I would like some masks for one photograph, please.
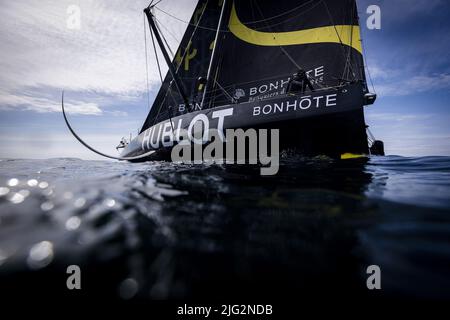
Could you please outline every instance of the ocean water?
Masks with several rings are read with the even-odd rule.
[[[27,160],[0,160],[0,279],[2,295],[36,298],[43,296],[54,299],[102,299],[116,301],[137,301],[175,299],[213,300],[253,299],[258,302],[294,296],[322,299],[329,297],[368,299],[450,299],[450,157],[411,158],[394,156],[357,160],[336,161],[326,158],[302,158],[284,156],[278,175],[261,177],[257,167],[212,165],[183,165],[164,162],[134,163],[71,159]],[[82,290],[74,291],[65,289],[68,265],[78,265],[82,272]],[[368,265],[379,265],[381,272],[381,290],[367,290]]]

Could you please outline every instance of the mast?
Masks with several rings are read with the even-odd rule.
[[[223,0],[221,12],[219,20],[215,37],[213,51],[211,55],[210,63],[208,68],[206,82],[201,103],[201,108],[203,108],[204,102],[206,95],[208,87],[208,85],[210,81],[211,73],[213,64],[215,60],[215,55],[216,49],[218,45],[218,40],[221,27],[224,13],[227,0]]]
[[[146,14],[151,29],[154,33],[159,46],[161,50],[167,65],[170,73],[181,96],[185,104],[187,109],[190,109],[190,105],[186,95],[183,88],[182,83],[178,77],[167,52],[154,21],[153,16],[151,12],[151,8],[150,6],[144,9],[144,13]]]

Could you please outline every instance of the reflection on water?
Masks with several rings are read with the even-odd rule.
[[[83,298],[140,299],[246,297],[284,297],[294,292],[312,297],[332,296],[365,298],[373,294],[366,289],[366,266],[373,264],[380,265],[382,273],[382,297],[450,298],[450,159],[443,157],[410,158],[386,157],[338,162],[325,158],[304,158],[286,157],[277,176],[261,177],[257,167],[209,165],[193,166],[161,162],[137,164],[69,159],[31,160],[0,160],[0,278],[3,294],[36,294],[43,288],[57,299],[74,294],[64,289],[67,265],[78,264],[83,272]]]

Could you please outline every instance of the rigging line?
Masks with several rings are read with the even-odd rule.
[[[369,68],[367,55],[364,52],[364,54],[366,58],[365,61],[366,59],[365,67],[366,67],[370,82],[371,82],[372,89],[375,94],[376,94],[376,88],[375,90],[373,79],[371,75],[370,68]]]
[[[248,1],[250,2],[250,4],[252,15],[253,20],[256,20],[254,12],[253,4],[253,0]]]
[[[283,12],[277,15],[267,18],[263,17],[263,19],[246,22],[242,22],[247,25],[251,24],[255,24],[259,23],[264,22],[267,24],[269,24],[267,22],[283,16],[293,12],[303,7],[308,5],[317,0],[310,0],[300,5],[289,10]],[[253,2],[251,1],[250,1],[251,3]]]
[[[149,109],[151,110],[150,102],[149,83],[149,70],[148,66],[147,39],[146,31],[145,14],[144,17],[144,35],[146,62],[146,68],[147,88],[147,100]],[[159,75],[161,80],[161,83],[163,83],[162,73],[161,71],[158,54],[157,53],[152,29],[150,27],[150,32],[154,50],[155,55],[157,63]],[[172,120],[171,123],[172,125]]]
[[[297,10],[317,0],[311,0],[291,9],[274,16],[266,19],[262,19],[253,21],[244,22],[246,25],[251,24],[255,24],[268,21],[271,20],[281,17]],[[187,21],[180,18],[160,8],[156,7],[155,8],[167,15],[177,20],[186,24],[193,25],[190,21]],[[215,31],[217,30],[214,28],[199,26],[200,29],[203,29]],[[228,30],[220,30],[220,32],[231,32]]]
[[[143,14],[144,20],[144,38],[145,52],[146,70],[146,82],[147,100],[149,110],[150,108],[150,100],[149,83],[149,78],[148,73],[149,75],[148,66],[148,60],[147,41],[146,29],[145,18],[145,14]]]
[[[88,149],[95,153],[107,158],[118,160],[137,160],[145,158],[156,152],[154,151],[150,151],[141,155],[133,157],[119,157],[106,154],[97,150],[89,145],[82,139],[76,133],[70,124],[68,120],[65,112],[64,101],[64,91],[62,91],[62,95],[61,106],[64,119],[67,126],[69,130],[76,139],[84,146]]]
[[[208,81],[210,80],[213,63],[215,62],[216,52],[219,45],[219,41],[220,29],[222,25],[223,18],[225,10],[225,8],[227,5],[227,0],[223,0],[222,3],[221,13],[219,19],[217,27],[216,35],[215,36],[213,49],[211,55],[207,72],[206,80],[205,85],[205,91],[202,98],[200,106],[203,107],[206,94],[206,90],[208,86]]]
[[[188,42],[189,43],[192,41],[193,37],[197,30],[198,26],[199,25],[201,21],[207,6],[209,0],[207,0],[201,14],[199,18],[196,26],[194,29]],[[170,91],[173,81],[174,80],[172,80],[169,85],[166,94],[165,94],[163,99],[160,104],[159,107],[158,111],[154,119],[156,120],[152,122],[155,123],[155,122],[161,111],[162,106],[163,104],[166,100],[167,96],[171,90]],[[183,55],[180,61],[182,62],[184,59],[188,51],[188,48],[185,48]],[[183,63],[179,63],[176,69],[175,74],[178,74],[178,72],[182,64]],[[187,109],[190,106],[186,106]]]
[[[196,33],[197,29],[206,9],[208,2],[208,0],[207,0],[204,6],[201,14],[198,21],[196,26],[193,31],[190,38],[189,39],[188,44],[191,43],[195,33]],[[185,49],[184,47],[184,51],[183,55],[180,60],[181,61],[178,65],[176,69],[175,74],[178,74],[178,72],[184,60],[189,48],[187,46]],[[169,88],[169,90],[171,86],[173,81],[171,81]],[[189,108],[189,106],[185,106],[188,108]],[[167,94],[166,95],[167,97]]]
[[[234,83],[230,85],[226,86],[223,87],[225,88],[230,88],[234,86],[243,85],[253,83],[259,83],[257,82],[268,80],[275,79],[283,77],[289,77],[293,75],[291,74],[279,74],[281,75],[277,75],[269,77],[262,78],[255,80],[248,81],[246,82]],[[213,91],[215,90],[210,90]]]
[[[150,32],[153,46],[154,50],[154,52],[157,63],[158,70],[161,82],[162,83],[163,83],[163,79],[160,65],[159,58],[157,53],[156,46],[154,40],[153,32],[150,28]]]
[[[278,79],[283,78],[290,77],[293,75],[289,73],[285,73],[287,74],[282,74],[276,75],[269,77],[260,78],[255,80],[247,81],[245,82],[235,83],[225,86],[222,87],[226,89],[227,89],[231,88],[235,86],[244,85],[253,83],[257,83],[263,81],[275,79],[275,80]],[[212,89],[207,91],[208,94],[220,90],[218,89]],[[315,78],[313,76],[309,76],[313,79]],[[195,79],[193,78],[187,78],[190,79]]]
[[[351,47],[349,48],[348,47],[349,53],[349,57],[348,55],[349,60],[349,64],[352,65],[352,56],[351,54],[352,50],[351,48],[353,45],[354,27],[355,27],[353,23],[352,24],[350,38]],[[354,3],[353,6],[351,17],[350,18],[352,22],[356,12],[356,3]],[[354,79],[357,77],[355,70],[348,70],[352,72]],[[358,18],[356,19],[358,26],[359,24],[359,19]],[[361,77],[361,81],[363,78],[364,77]]]
[[[155,55],[157,63],[158,70],[161,82],[161,84],[163,83],[163,79],[161,69],[156,47],[155,43],[152,29],[150,29],[150,32]],[[171,110],[169,110],[169,119],[171,124],[172,130],[172,134],[174,130],[173,126]],[[173,99],[173,96],[172,97]]]
[[[257,83],[263,81],[275,79],[290,77],[293,75],[291,74],[279,74],[281,75],[277,75],[269,77],[261,78],[254,80],[244,82],[236,83],[231,84],[226,86],[223,86],[223,88],[227,89],[238,86],[243,85],[254,83]],[[212,89],[207,91],[208,94],[221,90],[219,89]],[[312,75],[311,78],[314,78]]]
[[[279,45],[278,46],[285,56],[295,65],[297,69],[300,69],[300,67],[297,63],[292,57],[285,49],[283,46]],[[255,5],[259,12],[262,17],[264,18],[264,16],[261,9],[260,8],[257,2],[255,2]],[[276,37],[274,33],[273,36],[276,41]],[[269,29],[270,32],[271,30],[271,28],[267,28]],[[312,78],[315,80],[313,77]]]
[[[165,11],[164,10],[157,7],[155,7],[156,9],[169,16],[176,20],[177,20],[185,24],[192,26],[196,26],[196,25],[192,23],[185,20],[179,18]],[[200,26],[198,28],[212,31],[216,31],[216,29],[208,27]],[[225,33],[225,30],[224,31]]]
[[[162,3],[162,0],[159,0],[158,2],[153,5],[154,6],[158,5],[161,1]],[[153,2],[153,1],[152,0],[152,2]]]
[[[350,70],[349,66],[351,63],[351,50],[348,50],[348,52],[346,55],[346,64],[341,78],[343,79],[347,78],[348,80],[350,77],[350,72],[351,72],[353,76],[353,81],[356,77],[355,73]],[[352,22],[351,25],[352,26],[349,31],[350,45],[351,47],[353,43],[353,28],[354,26]],[[353,15],[354,17],[354,6],[352,6],[352,11],[351,11],[349,20],[352,21]]]
[[[175,56],[165,37],[160,28],[158,24],[156,18],[155,24],[162,38],[170,53],[173,59],[174,55]]]
[[[367,131],[369,135],[371,140],[375,141],[376,140],[373,134],[369,128],[367,126]]]
[[[159,75],[160,75],[161,83],[163,83],[163,80],[159,61],[153,36],[153,34],[152,30],[149,31],[151,31],[153,46],[155,51],[155,55],[157,60]],[[174,55],[166,39],[162,33],[160,29],[158,24],[155,23],[162,37],[172,56],[173,59]],[[170,107],[169,108],[169,118],[171,125],[173,134],[174,130],[172,118],[172,111]],[[175,104],[176,104],[176,100],[174,96],[173,95],[172,90],[169,89],[169,93],[171,97]],[[165,28],[164,29],[168,30],[162,23],[161,26]],[[155,20],[160,21],[155,17],[154,15]],[[161,0],[158,2],[163,1]]]
[[[297,63],[292,57],[284,48],[284,47],[278,44],[278,46],[280,49],[296,67],[297,69],[301,69],[299,65]],[[262,17],[264,18],[264,16],[260,7],[256,1],[255,0],[255,5],[259,12]],[[310,77],[314,80],[316,80],[316,84],[320,86],[321,87],[323,87],[315,77],[307,75]],[[277,41],[276,36],[271,30],[269,27],[269,31],[273,34],[273,38]]]
[[[258,31],[262,31],[262,30],[275,27],[279,25],[285,24],[288,21],[299,18],[299,17],[309,13],[311,11],[321,4],[320,0],[319,2],[318,2],[314,4],[309,8],[285,19],[283,21],[268,25],[255,28],[251,28]]]
[[[223,88],[217,80],[222,69],[223,64],[223,60],[224,54],[219,52],[218,61],[215,68],[213,87],[214,88],[211,94],[212,98],[212,100],[210,97],[210,100],[208,104],[208,108],[211,108],[211,104],[212,104],[216,105],[217,97],[217,92],[221,92],[218,90],[224,90]],[[222,41],[223,43],[226,39],[227,34],[225,32],[222,36]],[[235,103],[236,101],[230,96],[231,101]],[[216,83],[218,87],[219,85],[219,89],[216,88]],[[229,93],[225,90],[226,94],[228,94]],[[225,4],[225,2],[222,3]],[[232,84],[231,87],[233,86]]]
[[[339,33],[334,22],[334,20],[329,10],[329,8],[327,4],[324,0],[321,0],[321,1],[324,5],[331,22],[333,26],[340,43],[343,47],[343,43]]]
[[[281,50],[289,59],[297,68],[298,69],[300,69],[300,67],[296,62],[288,53],[281,45],[278,45],[278,46]],[[261,9],[260,8],[257,2],[255,2],[255,5],[259,12],[262,17],[264,18],[264,16]],[[276,41],[276,37],[274,33],[272,32],[270,28],[269,27],[269,31],[272,33],[273,33],[273,37]]]
[[[233,103],[236,101],[231,96],[220,84],[216,79],[215,77],[214,80],[214,81],[225,95],[228,99],[231,99],[229,100]]]
[[[181,40],[180,40],[174,35],[175,34],[171,32],[160,20],[155,17],[157,16],[154,16],[155,20],[160,24],[160,26],[164,28],[171,37],[179,43],[181,43]],[[180,45],[181,47],[181,44]]]
[[[214,80],[212,84],[213,89],[206,91],[204,105],[208,105],[207,107],[203,107],[203,109],[209,109],[211,108],[211,104],[216,102],[217,92],[221,92],[222,91],[220,88],[216,88],[218,74],[219,72],[219,68],[221,64],[222,59],[222,55],[220,58],[220,61],[215,68],[214,76]],[[211,96],[207,97],[208,93]]]
[[[207,6],[208,0],[207,0],[200,16],[196,26],[193,31],[190,38],[189,39],[188,43],[190,43],[192,40],[198,28],[203,16]],[[188,51],[188,50],[187,46],[184,51],[184,53],[182,57],[181,56],[181,61],[183,61]],[[176,71],[176,75],[177,74],[181,66],[181,62],[177,67]]]
[[[346,63],[350,66],[352,62],[351,55],[351,50],[352,49],[348,48],[348,52],[347,59]],[[356,75],[354,71],[349,67],[348,69],[347,67],[347,76],[348,78],[351,71],[354,80],[356,77]],[[352,25],[351,29],[350,33],[351,31],[350,39],[352,45],[353,39],[353,25]]]
[[[321,1],[324,5],[327,13],[333,26],[340,43],[341,44],[342,52],[344,59],[346,58],[345,51],[345,47],[343,43],[339,33],[336,27],[336,25],[330,11],[326,1],[322,0]],[[351,65],[351,64],[349,66],[352,72],[353,74],[354,72]],[[344,65],[344,71],[347,66],[347,62],[345,67]]]
[[[374,93],[376,94],[376,92],[373,81],[370,71],[369,65],[368,64],[368,60],[365,46],[365,42],[363,40],[363,32],[361,29],[361,33],[360,38],[362,50],[363,58],[363,67],[366,69],[362,71],[364,72],[366,70],[369,77],[369,80],[371,84],[373,92]],[[358,14],[357,12],[358,20],[359,18]]]
[[[217,65],[214,77],[215,84],[216,84],[216,82],[219,87],[220,85],[217,81],[217,79],[219,75],[220,68],[222,64],[223,58],[223,56],[221,56],[221,60],[220,61]],[[214,93],[213,97],[210,100],[208,106],[208,108],[211,108],[211,103],[216,104],[217,100],[217,94]],[[220,88],[219,89],[220,91]]]
[[[368,60],[365,48],[365,43],[362,38],[362,35],[361,37],[361,41],[362,45],[363,53],[365,64],[364,63],[365,68],[367,71],[372,88],[373,91],[376,95],[376,92],[373,81],[370,71],[369,65],[368,64]]]
[[[352,23],[355,16],[356,10],[356,3],[353,3],[349,19]],[[353,45],[353,35],[354,25],[355,24],[351,23],[350,34],[350,42],[351,48]],[[352,51],[349,47],[348,54],[348,62],[350,66],[352,62],[352,57],[351,53]],[[348,72],[352,71],[353,79],[356,79],[357,75],[356,75],[354,70],[351,70],[349,68]],[[359,20],[357,17],[357,22],[359,26]]]

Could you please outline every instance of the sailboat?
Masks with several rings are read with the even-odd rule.
[[[291,148],[304,155],[326,155],[339,159],[346,155],[384,154],[382,142],[373,140],[369,145],[363,107],[375,103],[376,94],[369,92],[366,79],[360,28],[355,0],[199,0],[196,6],[177,51],[172,53],[162,30],[157,14],[166,14],[181,20],[153,4],[144,9],[153,43],[158,45],[168,68],[158,93],[137,137],[127,143],[121,154],[121,159],[142,160],[167,158],[170,151],[179,141],[178,133],[182,130],[190,131],[197,122],[202,122],[203,127],[216,130],[258,128],[279,129],[281,148]],[[299,70],[305,73],[312,87],[292,93],[289,88],[294,74]]]

